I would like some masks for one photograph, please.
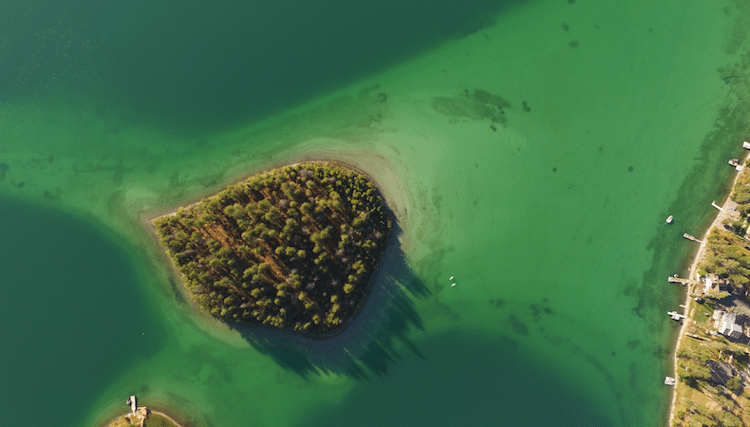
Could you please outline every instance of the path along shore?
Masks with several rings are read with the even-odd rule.
[[[676,383],[673,389],[670,410],[668,426],[672,426],[676,405],[676,400],[677,396],[676,389],[679,385],[680,381],[677,372],[677,354],[688,327],[693,321],[690,317],[690,313],[693,307],[692,288],[698,284],[695,282],[698,266],[705,256],[707,238],[712,229],[722,227],[722,221],[728,217],[732,206],[737,204],[731,200],[731,192],[734,188],[742,172],[737,172],[732,184],[731,189],[714,220],[706,230],[701,239],[702,243],[691,264],[687,280],[685,299],[683,305],[684,309],[683,313],[686,317],[683,321],[679,333],[673,356],[673,370],[675,377]],[[745,165],[750,158],[750,153],[748,153],[740,164]]]

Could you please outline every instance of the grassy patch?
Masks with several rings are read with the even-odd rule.
[[[695,309],[692,317],[693,321],[699,324],[705,325],[712,316],[715,303],[709,300],[704,300],[704,303],[695,303],[694,306]]]
[[[168,419],[158,414],[151,413],[145,420],[144,427],[178,427]]]

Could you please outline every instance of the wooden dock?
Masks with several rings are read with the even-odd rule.
[[[704,243],[702,241],[691,235],[687,233],[684,233],[683,236],[685,238],[692,241],[700,243]]]
[[[135,414],[137,410],[136,396],[134,394],[127,399],[126,404],[130,406],[132,411],[132,414]]]
[[[688,279],[684,279],[679,277],[675,276],[669,276],[668,278],[668,282],[671,283],[678,283],[684,285],[688,283]]]
[[[674,311],[667,312],[667,314],[674,320],[680,320],[686,318],[687,318],[687,316],[683,314],[678,313]]]

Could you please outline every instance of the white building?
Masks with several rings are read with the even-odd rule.
[[[736,313],[731,313],[725,312],[719,317],[718,328],[718,332],[724,335],[735,339],[740,338],[743,334],[743,330],[741,326],[736,323]]]

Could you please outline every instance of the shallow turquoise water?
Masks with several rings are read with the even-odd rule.
[[[725,159],[739,155],[750,112],[740,57],[749,50],[744,33],[750,12],[743,3],[681,2],[614,4],[536,0],[493,6],[477,1],[457,12],[455,4],[364,5],[356,10],[334,2],[264,10],[228,2],[208,10],[197,4],[49,5],[37,8],[19,2],[17,16],[1,17],[0,54],[3,79],[0,88],[0,161],[8,166],[0,179],[4,292],[2,343],[13,361],[0,367],[5,388],[0,410],[17,414],[45,407],[44,415],[17,422],[26,425],[94,425],[123,410],[129,394],[197,425],[380,425],[662,425],[670,391],[661,383],[669,371],[674,326],[663,313],[680,304],[680,290],[666,284],[663,277],[681,271],[695,247],[680,238],[685,231],[699,236],[732,175]],[[316,343],[257,331],[241,335],[193,313],[138,220],[138,211],[179,202],[254,170],[306,157],[337,157],[367,171],[380,184],[400,219],[402,253],[357,324],[336,340]],[[490,122],[471,96],[478,89],[507,98],[506,125]],[[674,227],[662,224],[668,214],[676,215]]]

